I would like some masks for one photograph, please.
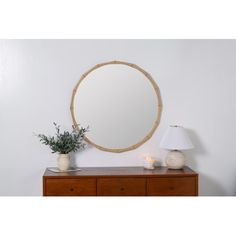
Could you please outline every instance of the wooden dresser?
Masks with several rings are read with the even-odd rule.
[[[181,170],[169,170],[165,167],[158,167],[153,170],[146,170],[142,167],[102,167],[104,168],[97,167],[91,168],[84,168],[80,171],[67,173],[54,173],[46,169],[43,178],[43,195],[46,196],[198,196],[198,174],[188,167],[185,167]]]

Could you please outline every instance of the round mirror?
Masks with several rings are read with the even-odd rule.
[[[141,145],[151,137],[158,125],[160,121],[162,106],[160,93],[157,85],[148,73],[136,65],[124,62],[117,61],[113,61],[96,65],[84,74],[74,88],[71,101],[71,112],[74,125],[79,129],[78,124],[84,127],[89,126],[89,131],[86,136],[86,141],[98,148],[105,151],[116,152],[122,152],[134,149]]]

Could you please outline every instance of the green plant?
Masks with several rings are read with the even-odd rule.
[[[88,133],[88,128],[86,128],[80,127],[79,131],[76,130],[74,125],[71,132],[67,131],[60,132],[60,126],[55,123],[53,123],[55,127],[56,131],[56,132],[55,136],[47,136],[43,134],[38,134],[37,136],[40,140],[41,143],[47,146],[49,146],[53,153],[67,154],[71,152],[75,152],[79,150],[84,148],[86,145],[84,142],[84,136],[87,131]]]

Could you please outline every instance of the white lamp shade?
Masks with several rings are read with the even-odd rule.
[[[160,147],[164,149],[173,150],[185,150],[194,148],[194,147],[186,131],[183,127],[179,126],[170,126],[167,130],[162,139],[160,143]]]

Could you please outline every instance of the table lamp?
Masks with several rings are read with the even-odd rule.
[[[194,148],[194,147],[186,131],[183,127],[175,125],[176,126],[169,126],[160,143],[160,147],[164,149],[170,150],[167,155],[165,161],[168,168],[169,169],[181,169],[184,167],[185,163],[185,157],[183,153],[179,150],[185,150]]]

